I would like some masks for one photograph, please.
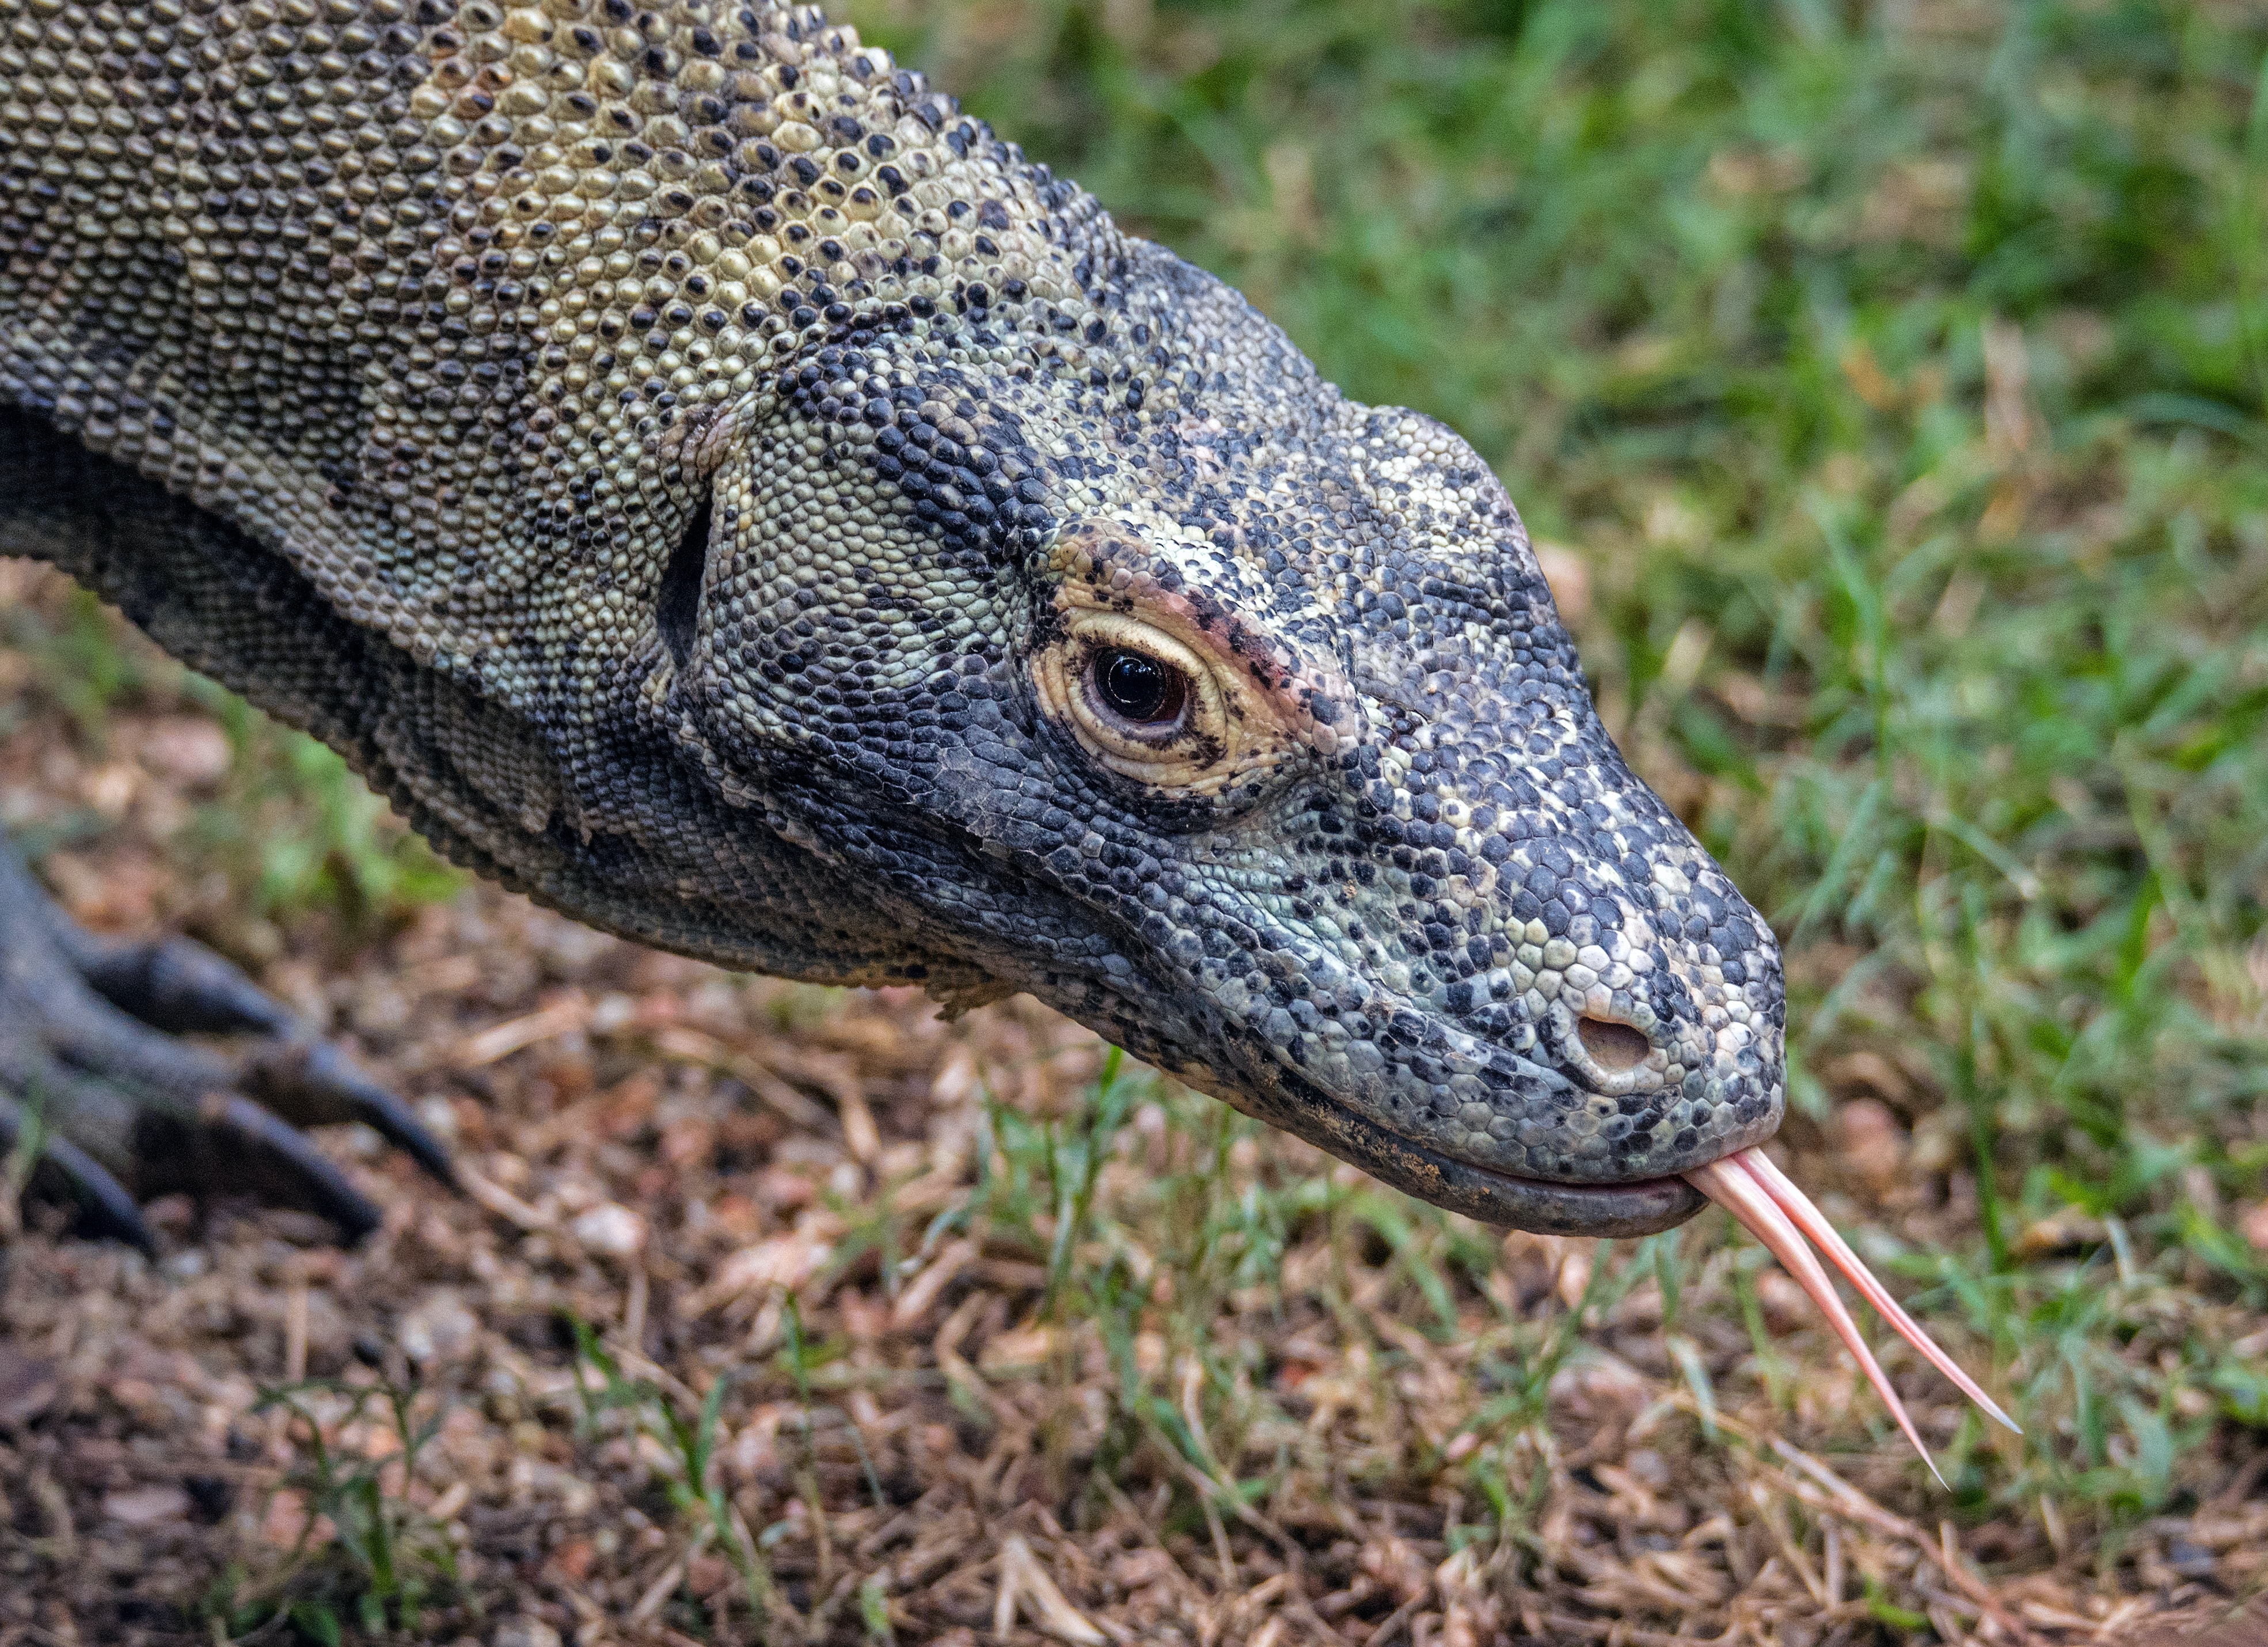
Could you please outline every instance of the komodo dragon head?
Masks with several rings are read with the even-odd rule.
[[[1024,989],[1184,1080],[1424,1198],[1501,1224],[1594,1235],[1660,1230],[1705,1204],[1679,1175],[1772,1134],[1783,1107],[1783,989],[1773,935],[1694,837],[1628,766],[1602,723],[1517,511],[1485,462],[1429,417],[1351,403],[1233,291],[1155,246],[1119,234],[1094,206],[841,32],[812,26],[812,43],[765,42],[799,66],[757,74],[775,129],[728,144],[763,181],[724,187],[770,263],[717,250],[733,301],[701,292],[702,257],[666,259],[634,331],[721,319],[794,359],[779,380],[648,424],[680,555],[659,593],[667,718],[725,787],[757,795],[784,836],[828,863],[846,925],[888,927],[898,949],[882,974],[922,978],[952,1006]]]
[[[825,816],[797,832],[834,860],[856,866],[930,964],[949,1001],[1021,987],[1189,1082],[1430,1200],[1526,1228],[1605,1234],[1663,1228],[1702,1204],[1677,1174],[1771,1134],[1783,1108],[1783,991],[1773,936],[1690,833],[1626,764],[1601,723],[1518,515],[1491,469],[1454,433],[1425,416],[1350,403],[1232,292],[1154,248],[1129,245],[1109,305],[1076,313],[1072,356],[1047,303],[1029,343],[972,347],[983,319],[834,351],[721,457],[712,482],[706,577],[678,691],[729,772],[777,771],[788,750],[830,770]]]
[[[1676,1175],[1771,1134],[1783,1109],[1783,992],[1773,936],[1693,836],[1627,765],[1602,725],[1517,513],[1491,470],[1455,433],[1422,415],[1350,403],[1233,292],[1153,247],[1131,245],[1109,307],[1077,313],[1070,366],[1050,302],[1027,340],[984,318],[831,350],[717,460],[703,540],[707,570],[675,693],[729,774],[799,771],[802,842],[858,872],[951,1001],[1023,988],[1185,1080],[1425,1198],[1501,1223],[1578,1233],[1641,1232],[1678,1222],[1702,1201]]]

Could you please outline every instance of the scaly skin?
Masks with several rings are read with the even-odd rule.
[[[1424,416],[1351,403],[1230,289],[1147,242],[816,11],[578,0],[511,8],[481,0],[0,0],[0,550],[50,558],[120,604],[177,654],[337,746],[452,857],[601,927],[736,966],[845,984],[917,979],[954,1008],[1025,989],[1147,1060],[1423,1197],[1501,1223],[1604,1234],[1666,1227],[1703,1204],[1674,1174],[1769,1135],[1782,1112],[1783,993],[1770,930],[1609,742],[1509,499],[1469,446]]]

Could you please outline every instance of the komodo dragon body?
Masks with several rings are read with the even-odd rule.
[[[1704,1204],[1679,1176],[1767,1136],[1783,1109],[1783,995],[1771,931],[1609,742],[1511,501],[1466,443],[1425,416],[1351,403],[1231,289],[1148,242],[817,11],[606,0],[0,1],[0,552],[46,558],[118,605],[174,654],[335,746],[451,858],[600,927],[735,967],[850,985],[917,980],[952,1008],[1026,990],[1146,1060],[1425,1199],[1504,1224],[1598,1234],[1664,1228]],[[63,928],[14,870],[0,933],[0,1088],[36,1065],[59,1082],[66,1165],[146,1180],[150,1138],[268,1126],[245,1104],[189,1115],[138,1023],[90,1031],[28,982],[28,956],[63,956],[96,991],[162,1027],[276,1026],[173,950],[106,951]],[[294,1112],[328,1114],[353,1080],[336,1072]],[[70,1079],[106,1061],[126,1075],[93,1097]]]

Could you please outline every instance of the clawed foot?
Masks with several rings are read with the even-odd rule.
[[[446,1151],[401,1102],[302,1026],[232,964],[185,940],[113,945],[85,934],[53,905],[4,842],[0,842],[0,1155],[24,1163],[26,1135],[39,1151],[28,1178],[32,1192],[74,1202],[85,1229],[153,1249],[155,1237],[138,1204],[159,1193],[236,1194],[325,1216],[351,1242],[377,1226],[380,1212],[294,1126],[364,1120],[446,1183],[453,1178]],[[254,1037],[241,1051],[222,1051],[175,1038],[186,1033]]]

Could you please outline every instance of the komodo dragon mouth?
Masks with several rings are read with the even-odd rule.
[[[448,853],[593,924],[748,969],[845,984],[919,980],[952,1007],[1025,989],[1135,1052],[1428,1199],[1500,1222],[1592,1235],[1659,1230],[1721,1201],[1834,1305],[1803,1234],[1885,1303],[1802,1197],[1756,1154],[1785,1104],[1784,993],[1774,936],[1684,824],[1626,765],[1600,718],[1516,509],[1485,461],[1430,417],[1352,403],[1221,282],[1143,240],[815,8],[605,1],[110,10],[55,0],[30,24],[68,117],[8,105],[21,188],[0,221],[0,362],[31,544],[118,600],[171,649],[341,749]],[[140,518],[59,498],[50,439],[108,471],[74,496],[164,488]]]

